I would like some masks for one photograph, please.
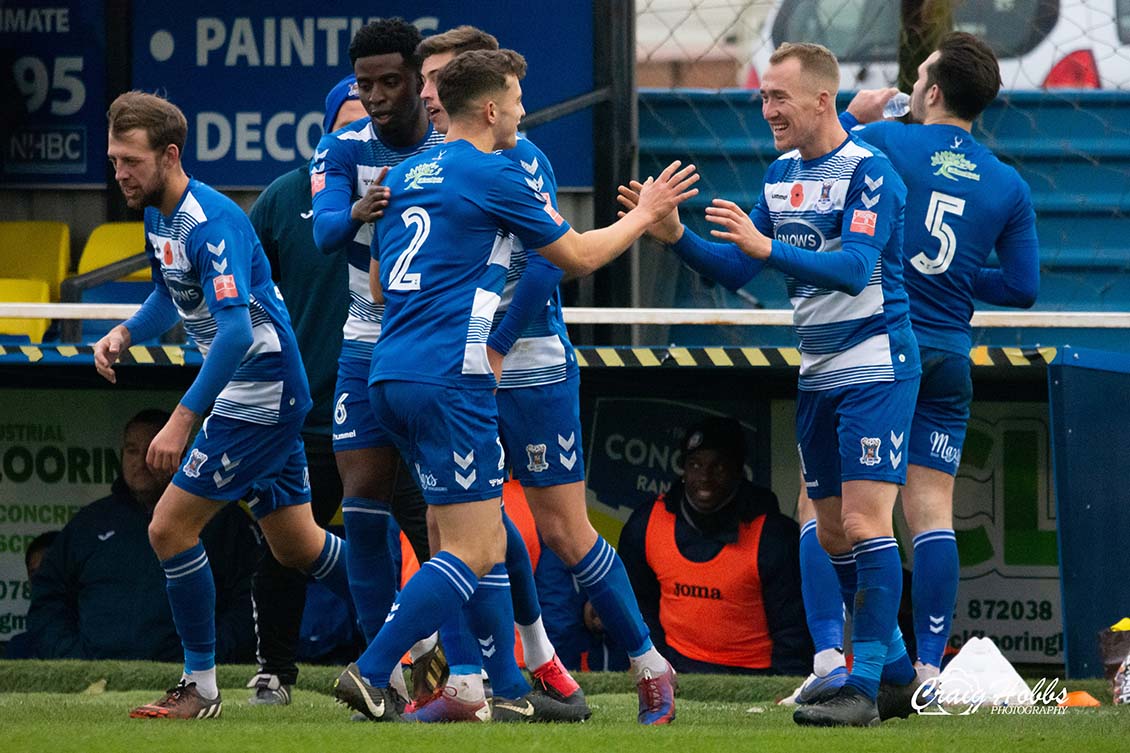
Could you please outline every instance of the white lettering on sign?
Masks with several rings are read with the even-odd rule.
[[[221,62],[224,67],[295,66],[311,67],[318,65],[333,67],[341,64],[343,52],[357,30],[378,17],[274,17],[254,18],[243,16],[228,20],[215,17],[201,17],[196,20],[196,66],[203,67]],[[423,32],[438,30],[439,20],[434,16],[421,16],[412,22]]]
[[[293,162],[297,156],[309,160],[321,135],[322,112],[314,111],[303,114],[300,119],[294,111],[282,111],[273,113],[263,126],[264,113],[259,111],[238,112],[231,115],[213,111],[205,111],[197,114],[195,127],[196,141],[195,158],[202,162],[213,162],[233,156],[236,161],[254,162],[262,160],[264,148],[271,159],[283,162]]]
[[[70,32],[69,23],[69,8],[64,7],[56,8],[8,8],[0,9],[0,33],[66,33]]]

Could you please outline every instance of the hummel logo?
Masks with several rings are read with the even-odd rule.
[[[228,261],[225,257],[220,263],[212,262],[212,265],[217,274],[224,274],[227,269]]]
[[[97,534],[97,538],[101,541],[106,541],[110,538],[115,535],[115,530],[109,530],[101,534]]]
[[[455,473],[456,482],[466,490],[475,482],[477,475],[476,469],[472,469],[470,473],[466,477],[457,471]]]
[[[929,627],[930,632],[936,634],[940,634],[945,630],[944,623],[944,616],[939,616],[929,615],[930,626]]]
[[[303,219],[310,219],[313,215],[313,211],[312,209],[308,211],[300,213],[300,217]]]
[[[394,603],[390,609],[389,613],[386,617],[384,621],[386,623],[392,621],[396,615],[399,608],[399,603]]]
[[[558,434],[557,438],[559,444],[562,449],[568,451],[575,445],[575,432],[570,434],[570,437],[567,439]]]
[[[214,255],[218,256],[222,254],[225,249],[226,241],[222,239],[218,245],[214,245],[206,242],[206,246],[208,251]]]
[[[885,178],[881,175],[878,179],[873,181],[870,177],[865,175],[864,180],[868,190],[873,192],[877,189],[882,186]]]
[[[320,152],[319,153],[316,149],[313,156],[313,161],[320,161],[324,159],[328,154],[328,148]]]
[[[222,488],[231,482],[234,478],[234,474],[225,478],[221,474],[219,471],[215,471],[213,478],[214,482],[217,488]]]
[[[494,643],[493,636],[489,636],[485,639],[478,639],[481,649],[481,651],[484,657],[489,659],[494,655],[497,649]]]
[[[238,466],[242,462],[242,458],[232,462],[226,452],[221,456],[221,462],[224,470],[229,472]]]
[[[879,200],[879,195],[870,196],[866,193],[861,193],[861,200],[865,207],[870,208],[874,206]]]
[[[559,462],[568,470],[572,470],[576,462],[577,458],[576,452],[574,451],[567,456],[563,453],[559,453]]]
[[[521,165],[526,171],[532,175],[538,171],[539,163],[536,156],[531,163],[524,162],[526,161],[519,160]]]
[[[892,430],[890,434],[890,439],[895,448],[895,449],[899,449],[903,442],[904,437],[904,433],[901,433],[896,436]]]
[[[516,705],[516,703],[497,701],[493,704],[495,709],[504,709],[514,712],[523,716],[532,717],[534,713],[534,709],[532,705],[528,700],[524,700],[524,705]]]
[[[544,178],[538,175],[537,179],[525,178],[526,182],[536,193],[541,194],[544,183]]]
[[[453,459],[460,468],[466,470],[474,460],[474,451],[470,450],[465,456],[461,456],[456,452],[453,451]]]
[[[897,469],[901,463],[902,456],[901,451],[897,454],[893,451],[890,451],[889,454],[890,460],[892,464],[892,469]]]

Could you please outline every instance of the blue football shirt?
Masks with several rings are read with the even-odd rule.
[[[385,183],[391,190],[390,203],[377,225],[371,253],[378,259],[385,306],[381,336],[373,352],[369,384],[385,380],[403,380],[466,388],[494,388],[496,383],[486,355],[486,343],[510,265],[513,235],[527,248],[541,248],[561,238],[570,228],[550,202],[527,184],[524,168],[501,154],[482,152],[463,140],[448,143],[400,163],[390,171]]]

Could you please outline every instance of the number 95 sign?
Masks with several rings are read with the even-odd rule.
[[[4,93],[11,119],[5,117],[0,163],[5,185],[49,185],[100,186],[105,184],[106,167],[102,157],[105,146],[105,64],[104,3],[79,0],[16,0],[0,5],[0,44]]]

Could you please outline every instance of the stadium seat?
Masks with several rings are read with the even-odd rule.
[[[0,221],[0,266],[8,278],[35,279],[43,280],[48,286],[50,301],[59,300],[59,284],[66,276],[70,259],[70,231],[67,223],[50,221]]]
[[[108,222],[96,227],[85,243],[78,265],[78,275],[86,273],[120,260],[143,252],[145,248],[144,222]],[[151,269],[147,266],[120,279],[129,282],[151,282]]]
[[[37,279],[0,278],[0,302],[39,303],[50,303],[50,292],[47,282]],[[26,335],[30,342],[41,342],[50,323],[50,319],[26,319],[0,318],[0,335]]]

